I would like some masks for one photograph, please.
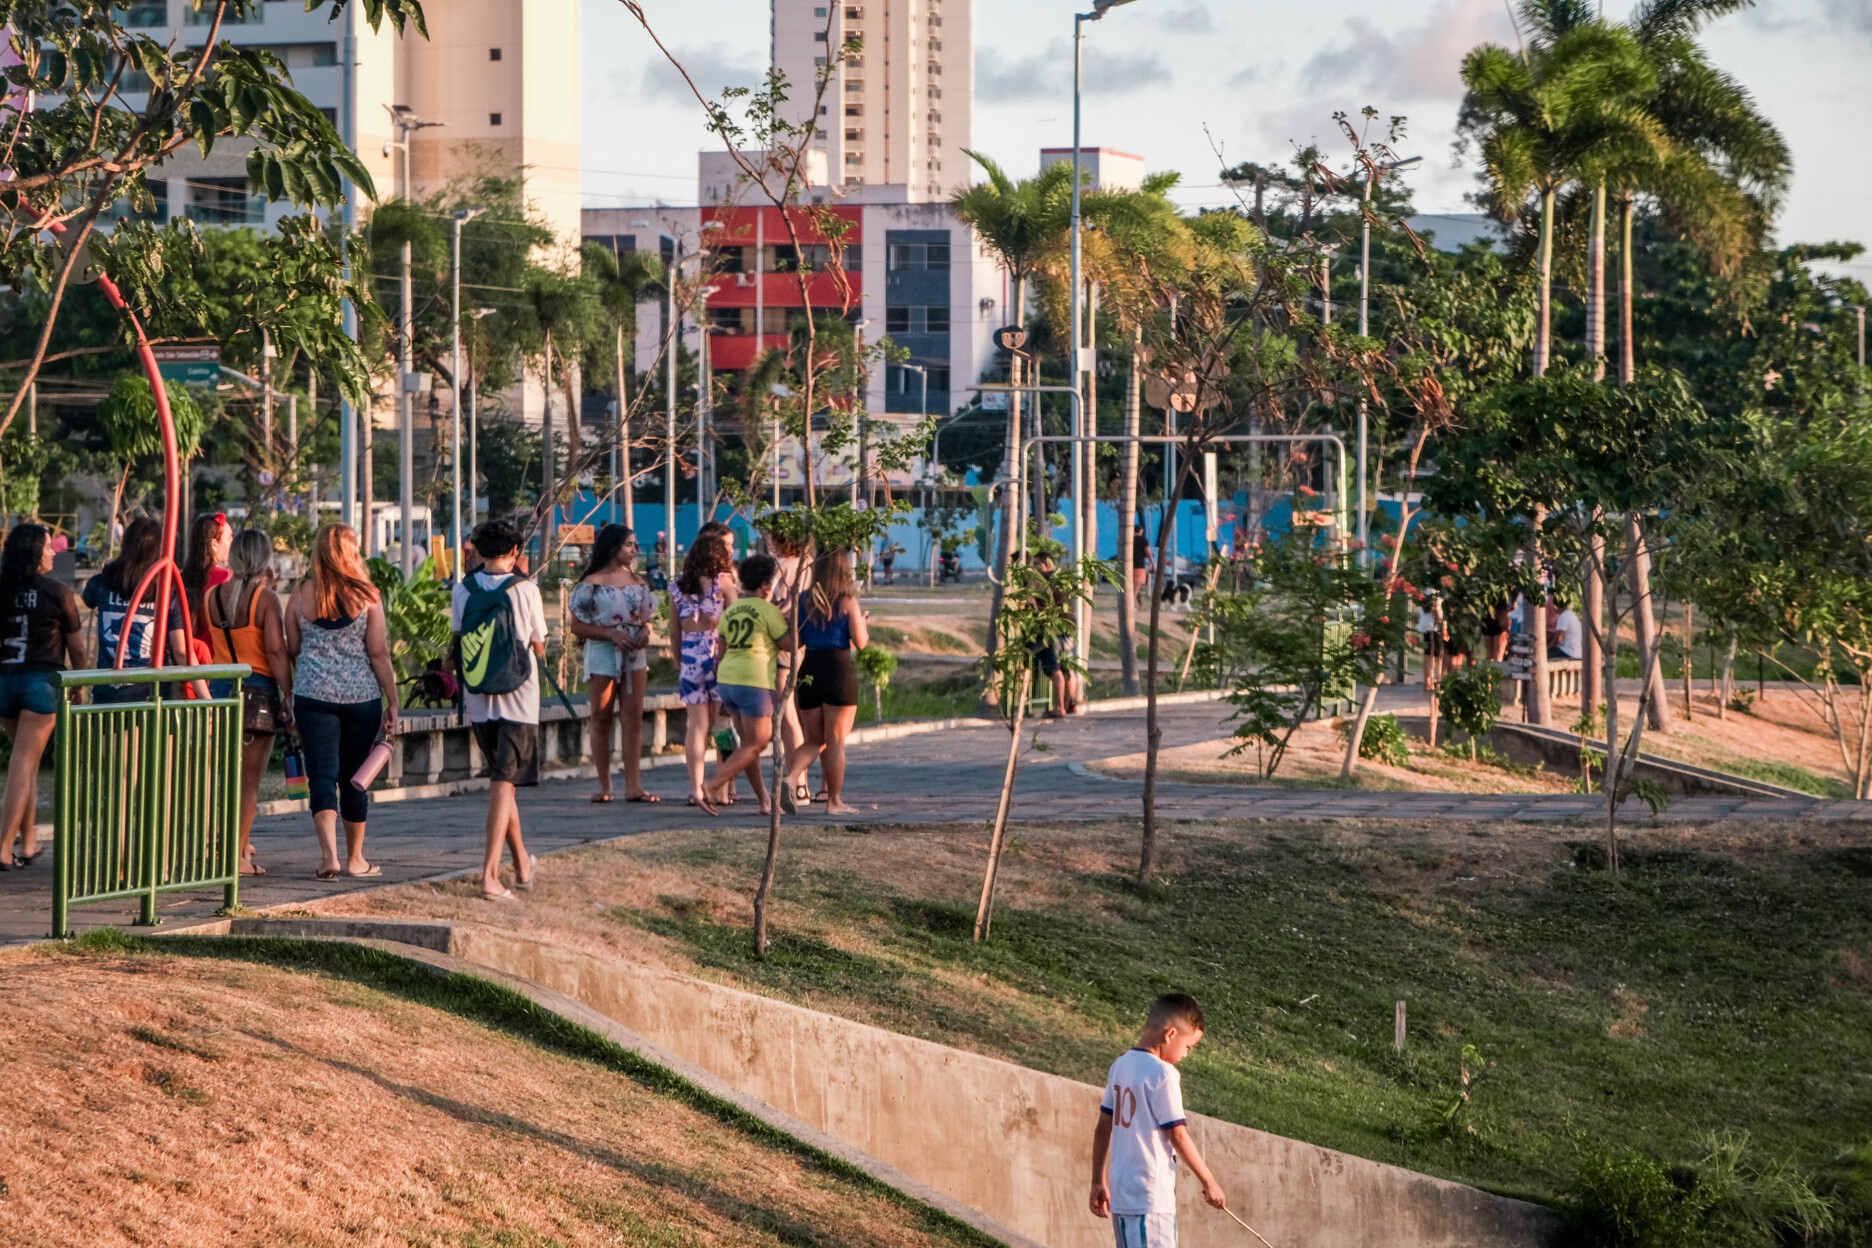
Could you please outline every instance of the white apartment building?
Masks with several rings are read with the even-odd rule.
[[[347,5],[335,22],[324,5],[307,12],[303,0],[265,0],[244,23],[223,26],[223,38],[272,51],[288,66],[296,86],[352,140],[383,198],[429,193],[480,168],[523,176],[527,198],[562,238],[575,243],[579,226],[580,93],[578,0],[457,0],[425,6],[430,35],[398,38],[389,24],[373,33],[358,4]],[[248,195],[243,164],[251,142],[229,139],[204,158],[192,147],[183,149],[150,178],[161,216],[185,216],[207,224],[263,226],[293,210],[285,205],[268,206]],[[130,7],[127,23],[160,40],[199,44],[207,38],[209,19],[184,0],[154,0]],[[413,133],[409,151],[412,187],[401,186],[402,155],[384,148],[397,138],[389,110],[400,104],[428,126]]]
[[[912,202],[944,200],[973,181],[965,149],[971,146],[973,90],[972,0],[772,0],[772,63],[788,78],[790,119],[804,123],[815,111],[832,183],[848,187],[898,185]],[[837,65],[821,97],[815,84],[836,50],[854,37],[862,43],[858,55]]]

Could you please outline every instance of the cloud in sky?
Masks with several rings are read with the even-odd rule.
[[[1215,22],[1206,5],[1196,0],[1190,1],[1155,18],[1153,24],[1163,30],[1180,34],[1206,34],[1215,33],[1217,29]]]
[[[731,86],[752,87],[760,85],[766,72],[765,65],[749,62],[740,50],[716,44],[703,47],[673,49],[677,58],[707,97],[716,98],[723,88]],[[659,55],[645,63],[640,76],[633,78],[627,74],[616,74],[613,79],[616,94],[624,98],[641,98],[694,105],[694,97],[680,75]]]
[[[1365,17],[1352,17],[1334,43],[1313,54],[1302,70],[1301,79],[1311,84],[1342,82],[1344,91],[1356,98],[1355,108],[1369,102],[1385,113],[1406,102],[1455,100],[1463,93],[1458,69],[1465,52],[1480,43],[1490,41],[1512,44],[1514,35],[1502,6],[1495,0],[1444,0],[1421,23],[1394,31],[1381,30]]]
[[[975,70],[976,98],[995,103],[1059,99],[1071,92],[1071,47],[1063,42],[1029,54],[1009,57],[988,46],[978,47]],[[1085,57],[1085,79],[1088,91],[1095,89],[1102,95],[1122,94],[1167,85],[1171,72],[1169,64],[1153,51],[1113,52],[1088,48]]]

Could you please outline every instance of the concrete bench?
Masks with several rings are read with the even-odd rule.
[[[384,782],[388,787],[433,784],[481,774],[482,760],[466,717],[452,708],[416,708],[403,711],[393,736],[395,745]],[[556,696],[543,697],[541,708],[541,768],[582,764],[591,758],[590,707],[583,699],[571,698],[571,715]],[[648,693],[644,702],[642,743],[646,756],[662,754],[671,743],[670,717],[685,709],[674,692]],[[622,722],[614,716],[612,750],[614,760],[621,760]]]

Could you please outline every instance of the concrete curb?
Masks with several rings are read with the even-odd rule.
[[[596,1034],[774,1130],[858,1170],[878,1182],[1011,1248],[1046,1248],[1042,1244],[1004,1228],[987,1217],[889,1165],[856,1150],[824,1132],[735,1089],[715,1075],[664,1050],[569,995],[449,953],[455,925],[447,923],[363,920],[304,920],[234,918],[167,935],[282,938],[352,944],[376,950],[443,974],[457,974],[484,980],[519,994],[541,1010]]]

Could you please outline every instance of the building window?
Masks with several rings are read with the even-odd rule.
[[[863,137],[863,129],[847,128],[844,136],[847,141],[854,142],[862,141]]]
[[[949,387],[950,370],[946,364],[932,364],[922,365],[923,373],[909,367],[893,366],[890,370],[888,389],[898,395],[921,396],[926,378],[928,391],[933,395],[946,393]]]
[[[949,267],[949,245],[945,243],[903,243],[890,245],[888,255],[888,269],[893,272],[916,271],[946,271]]]
[[[847,80],[845,84],[845,93],[849,95],[852,94],[862,94],[865,89],[865,84],[861,81],[851,80]]]
[[[248,194],[247,179],[242,178],[204,178],[191,180],[189,184],[189,201],[186,208],[188,218],[205,225],[258,225],[264,223],[264,200]]]
[[[814,7],[813,14],[815,18],[824,19],[827,15],[828,11],[828,7]]]
[[[489,48],[488,55],[489,62],[500,62],[503,58],[503,53],[500,47]]]
[[[814,32],[814,39],[818,42],[827,42],[827,32],[822,30]]]
[[[847,104],[844,109],[844,116],[854,118],[861,118],[863,115],[863,109],[862,105]]]
[[[503,114],[496,112],[489,114],[489,125],[492,127],[498,127],[502,125],[502,120]]]
[[[709,314],[711,327],[718,333],[737,335],[749,332],[751,323],[751,309],[710,307]]]
[[[745,248],[741,246],[726,246],[716,249],[713,253],[715,258],[713,266],[717,272],[735,274],[745,271]]]
[[[826,64],[826,58],[823,56],[814,56],[814,63],[816,68],[824,68]]]
[[[168,21],[166,4],[158,3],[135,4],[125,13],[124,25],[134,27],[153,27],[166,26]]]
[[[948,334],[950,325],[949,310],[946,306],[930,307],[908,305],[886,307],[886,332],[894,334]]]

